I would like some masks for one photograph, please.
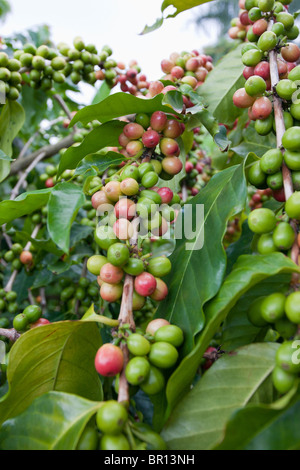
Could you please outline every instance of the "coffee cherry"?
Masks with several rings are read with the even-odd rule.
[[[156,288],[154,292],[151,296],[151,299],[159,302],[163,300],[167,297],[168,293],[168,288],[164,281],[158,278],[155,278],[157,283],[157,284]]]
[[[104,188],[105,193],[108,199],[113,202],[117,202],[122,194],[122,192],[120,186],[120,182],[118,181],[109,181]]]
[[[29,323],[35,323],[41,318],[42,314],[42,310],[39,306],[33,305],[26,307],[23,313],[27,319]]]
[[[171,344],[175,347],[178,348],[183,344],[184,340],[184,338],[182,330],[178,327],[174,325],[167,325],[169,326],[164,326],[158,329],[155,334],[154,337],[154,341],[157,342],[165,342]]]
[[[258,96],[263,94],[266,90],[266,83],[264,79],[258,76],[253,76],[248,79],[245,84],[245,89],[247,94],[253,97],[258,97]]]
[[[128,413],[124,406],[116,401],[111,400],[104,403],[98,411],[96,416],[96,420],[97,426],[100,431],[105,434],[113,435],[117,435],[121,433],[128,419]]]
[[[260,208],[253,211],[249,214],[248,221],[249,227],[251,231],[255,233],[260,234],[271,232],[275,228],[276,224],[276,219],[275,215],[272,210],[264,208]]]
[[[180,124],[177,120],[168,120],[166,125],[163,131],[164,136],[167,138],[175,139],[181,136],[182,132],[182,128]]]
[[[265,153],[261,159],[260,164],[260,166],[263,172],[267,174],[274,174],[279,171],[282,165],[283,160],[283,156],[281,151],[278,149],[271,149]]]
[[[132,179],[136,180],[136,181],[140,179],[140,175],[139,170],[138,168],[132,165],[125,167],[121,174],[121,180],[122,182],[129,178]],[[151,165],[151,170],[153,170],[153,168]]]
[[[139,334],[133,334],[128,337],[127,341],[127,345],[130,352],[135,356],[146,356],[149,354],[151,346],[149,342],[146,338]]]
[[[157,342],[152,345],[149,357],[150,362],[155,366],[161,369],[167,369],[171,368],[175,365],[177,361],[179,356],[178,352],[174,346],[169,343],[163,342]]]
[[[127,261],[129,262],[123,267],[123,270],[128,274],[134,276],[138,276],[144,272],[144,264],[142,260],[140,259],[135,258],[131,258]]]
[[[31,252],[27,251],[23,251],[20,256],[20,259],[21,263],[27,266],[30,266],[32,264],[33,260],[33,256]]]
[[[299,191],[295,192],[294,192],[286,202],[285,206],[285,210],[290,219],[295,219],[300,220],[300,192]]]
[[[286,130],[283,136],[282,140],[282,144],[287,150],[298,151],[300,152],[300,127],[296,126],[295,126]]]
[[[245,88],[241,88],[234,93],[233,98],[234,105],[238,107],[239,108],[248,108],[252,106],[255,100],[255,98],[247,94]]]
[[[155,277],[160,277],[158,278],[164,277],[170,273],[172,268],[172,267],[171,263],[169,259],[165,257],[158,257],[150,260],[149,263],[147,270],[151,274]]]
[[[255,326],[259,328],[261,328],[267,325],[269,321],[267,321],[263,318],[261,308],[262,304],[265,299],[265,297],[261,297],[257,299],[251,304],[250,308],[247,313],[248,320]]]
[[[290,14],[284,11],[279,13],[276,16],[276,21],[281,22],[286,30],[290,30],[294,25],[294,19],[293,15]]]
[[[295,324],[299,324],[300,322],[300,307],[299,309],[300,292],[296,291],[288,296],[286,301],[285,310],[287,317],[291,322]]]
[[[272,104],[270,100],[266,97],[261,97],[257,99],[256,99],[252,106],[252,113],[256,120],[257,119],[261,119],[259,120],[265,119],[271,115],[272,111]]]
[[[282,98],[286,100],[291,100],[293,93],[297,90],[297,86],[296,85],[293,81],[288,79],[283,79],[285,80],[280,80],[276,86],[276,91],[280,98]]]
[[[152,274],[145,272],[135,278],[135,289],[138,294],[144,297],[151,296],[155,291],[157,286],[157,282],[155,278]]]
[[[160,143],[160,149],[163,155],[165,155],[167,157],[176,157],[179,155],[180,151],[179,145],[178,145],[177,141],[171,138],[163,138]]]
[[[252,30],[255,35],[260,36],[268,29],[268,22],[264,19],[260,19],[256,21],[252,27]],[[259,45],[257,46],[261,49],[259,46]]]
[[[295,240],[295,233],[293,229],[289,223],[285,222],[281,222],[275,229],[273,233],[273,240],[276,247],[281,250],[286,251],[290,249],[292,247]]]
[[[150,125],[153,130],[158,132],[162,132],[167,124],[168,121],[167,116],[166,114],[160,111],[157,111],[152,114],[150,122]]]
[[[174,176],[178,174],[182,171],[183,165],[180,159],[176,157],[168,157],[163,159],[162,164],[163,169],[167,174],[172,175]]]
[[[114,285],[118,284],[122,281],[124,274],[123,270],[122,269],[112,265],[112,264],[109,263],[104,265],[101,269],[100,274],[101,280],[105,283]]]
[[[124,358],[122,350],[118,347],[111,344],[104,344],[98,351],[95,360],[95,367],[97,372],[101,375],[105,377],[113,377],[117,375],[122,371],[124,363]]]
[[[143,127],[139,124],[135,123],[129,123],[124,127],[123,132],[128,139],[131,140],[135,141],[141,138],[145,132]]]
[[[34,329],[40,327],[46,326],[50,324],[50,320],[49,322],[48,320],[44,318],[40,318],[36,323],[31,324],[30,329]]]
[[[274,243],[272,234],[264,234],[262,235],[261,235],[257,243],[257,251],[261,254],[267,254],[272,253],[277,251],[277,248]]]
[[[285,307],[286,297],[281,293],[275,293],[265,298],[261,305],[261,310],[262,316],[267,322],[272,323],[283,317],[285,313]]]
[[[117,239],[112,227],[108,226],[101,226],[96,229],[94,236],[95,241],[100,248],[107,251],[109,248],[111,246],[117,242]]]
[[[81,436],[77,445],[76,450],[83,451],[89,451],[98,450],[99,438],[99,436],[97,431],[94,427],[87,426],[83,432]]]
[[[273,9],[274,5],[274,0],[258,0],[258,8],[263,12],[269,12]]]
[[[277,42],[277,37],[275,33],[271,31],[265,31],[260,37],[257,44],[258,47],[261,51],[266,52],[271,50],[276,46]],[[263,20],[258,20],[261,21]]]
[[[102,268],[106,263],[107,265],[107,258],[103,256],[99,255],[96,255],[89,258],[87,264],[87,268],[90,273],[95,275],[98,276],[100,275],[100,272]]]
[[[263,57],[263,53],[261,50],[257,49],[252,49],[245,52],[242,57],[242,61],[245,66],[254,67],[261,61]],[[254,35],[256,41],[257,38],[258,37]]]
[[[164,188],[160,188],[157,192],[161,198],[162,205],[163,204],[169,204],[172,202],[174,195],[173,191],[169,188],[165,187]]]
[[[147,148],[156,148],[160,141],[160,136],[156,131],[151,129],[151,130],[146,131],[143,135],[142,139],[143,145]]]
[[[282,368],[278,366],[274,368],[272,375],[272,379],[274,386],[279,393],[284,394],[290,391],[293,387],[296,381],[296,376],[282,369]]]
[[[131,141],[127,144],[126,149],[127,154],[132,157],[137,156],[143,149],[143,143],[138,140],[133,140],[135,141]]]
[[[298,374],[300,371],[300,364],[295,363],[295,361],[293,361],[293,355],[297,352],[297,348],[293,347],[294,341],[289,341],[282,344],[281,344],[276,353],[276,362],[277,366],[281,367],[284,371],[293,374]]]
[[[28,319],[24,314],[20,314],[15,317],[13,321],[13,327],[15,330],[20,332],[25,331],[29,323]]]
[[[164,326],[170,325],[170,324],[167,320],[163,319],[155,319],[149,323],[147,327],[146,332],[147,333],[153,336],[154,336],[156,331],[160,328]]]
[[[289,339],[295,335],[297,330],[297,326],[291,322],[288,318],[284,317],[280,319],[275,323],[275,329],[280,335],[282,337],[285,339]]]
[[[261,162],[259,161],[253,164],[250,168],[248,174],[248,182],[258,188],[266,187],[265,186],[266,179],[266,175],[264,172],[261,168]]]
[[[120,185],[120,188],[123,194],[124,194],[127,196],[133,196],[139,193],[139,185],[137,181],[135,179],[131,178],[127,178],[123,180]]]
[[[128,441],[126,437],[122,434],[112,435],[106,434],[102,436],[100,443],[100,450],[105,451],[127,451],[131,449]]]
[[[155,172],[147,172],[143,177],[141,181],[142,186],[143,186],[146,188],[150,188],[156,185],[158,182],[159,177],[158,176]]]
[[[164,389],[165,385],[165,380],[163,375],[161,371],[155,367],[151,366],[150,367],[150,371],[148,376],[146,380],[141,384],[141,388],[143,392],[150,396],[155,395],[162,391]]]
[[[121,267],[127,264],[130,257],[130,253],[128,247],[125,245],[120,243],[116,243],[109,247],[109,248],[107,252],[107,258],[108,262],[115,266],[120,267]]]
[[[131,220],[134,218],[135,214],[135,208],[136,210],[135,204],[132,200],[125,198],[121,198],[116,204],[114,209],[115,215],[117,219],[122,219],[120,218]]]
[[[266,80],[270,78],[270,67],[269,63],[264,61],[265,62],[262,62],[258,63],[254,69],[254,73],[251,75],[259,76],[263,79]]]
[[[268,187],[274,190],[277,190],[282,188],[283,186],[283,176],[281,171],[267,177],[267,183]]]
[[[139,385],[146,380],[150,372],[150,365],[148,361],[145,357],[135,357],[129,361],[126,367],[125,372],[126,378],[129,383],[134,386],[138,386]]]

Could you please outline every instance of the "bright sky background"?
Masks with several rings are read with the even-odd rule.
[[[197,9],[189,10],[165,21],[160,29],[144,36],[139,36],[145,25],[152,25],[161,15],[160,8],[163,0],[53,0],[46,2],[39,0],[10,0],[12,11],[1,30],[1,35],[11,35],[15,32],[20,32],[36,25],[45,23],[50,26],[54,43],[66,42],[71,45],[74,37],[80,35],[86,43],[94,43],[99,49],[107,43],[113,50],[113,57],[117,60],[127,63],[132,59],[136,59],[149,80],[159,79],[162,74],[160,67],[161,60],[168,57],[173,51],[179,52],[186,50],[201,49],[215,38],[214,30],[210,36],[199,30],[192,21]],[[87,105],[94,93],[93,87],[84,87],[84,94]]]

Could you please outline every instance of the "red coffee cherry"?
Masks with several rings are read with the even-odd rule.
[[[155,300],[156,301],[161,301],[165,299],[167,297],[168,293],[168,288],[165,282],[158,278],[156,278],[157,286],[153,294],[151,295],[151,299]]]
[[[147,297],[153,295],[155,291],[157,286],[157,282],[154,276],[149,273],[145,272],[135,278],[135,289],[138,294],[144,297]]]
[[[258,36],[261,36],[268,28],[268,22],[264,19],[259,19],[253,24],[252,29],[253,33]]]
[[[167,124],[168,121],[167,116],[166,114],[160,111],[157,111],[152,114],[150,122],[150,125],[152,129],[158,132],[162,132]]]
[[[129,123],[124,127],[123,132],[128,139],[131,140],[137,140],[141,138],[145,132],[143,127],[139,124],[135,123]]]
[[[123,270],[120,268],[113,265],[109,263],[106,263],[102,268],[100,272],[100,279],[105,283],[115,285],[120,284],[123,278],[124,274]]]
[[[174,195],[173,191],[169,188],[165,187],[161,188],[156,192],[160,195],[163,204],[170,204],[174,196]]]
[[[114,377],[119,374],[122,370],[124,365],[124,356],[122,350],[118,347],[111,344],[104,344],[98,351],[95,360],[95,367],[97,372],[101,375],[105,377]]]
[[[101,191],[96,192],[92,197],[91,201],[93,206],[93,208],[97,210],[99,206],[106,204],[111,204],[111,202],[108,198],[105,192],[101,190]]]
[[[150,96],[154,97],[155,96],[161,93],[162,93],[163,89],[164,89],[164,85],[159,81],[153,81],[155,82],[151,82],[149,86],[149,90]]]
[[[255,98],[248,95],[246,92],[245,88],[240,88],[242,89],[239,89],[234,93],[233,98],[234,105],[240,108],[248,108],[252,106],[255,100]]]
[[[182,129],[180,123],[176,120],[168,120],[166,125],[163,131],[163,133],[165,137],[175,139],[179,137],[182,133]]]
[[[257,73],[255,73],[255,71],[254,67],[250,67],[246,66],[243,71],[243,75],[246,80],[252,76],[255,75],[260,75]]]
[[[296,62],[300,57],[300,51],[299,47],[295,44],[294,43],[290,43],[286,46],[282,48],[281,49],[281,54],[284,60],[285,60],[288,62]]]
[[[44,318],[40,318],[38,321],[32,324],[31,323],[30,329],[34,329],[35,328],[45,326],[51,323],[51,322]]]
[[[151,334],[149,335],[154,336],[157,330],[164,326],[169,326],[170,324],[171,323],[164,319],[155,319],[149,323],[147,329],[146,328],[146,333]]]
[[[261,119],[259,120],[266,119],[272,112],[272,104],[270,100],[266,97],[261,97],[257,99],[256,100],[252,107],[252,113],[256,120],[257,119]]]
[[[164,170],[167,174],[172,175],[177,175],[182,170],[183,166],[183,165],[180,159],[176,157],[168,157],[163,159],[162,164]]]
[[[131,220],[134,218],[136,211],[136,207],[135,203],[131,199],[123,198],[122,197],[116,204],[114,209],[115,215],[117,219],[124,219]]]
[[[270,75],[270,67],[269,63],[264,61],[265,62],[260,62],[259,65],[258,63],[254,69],[254,75],[258,75],[259,76],[265,80],[269,79]]]
[[[173,67],[174,67],[174,63],[171,61],[167,59],[163,59],[161,63],[161,67],[162,71],[166,74],[170,73]]]
[[[142,138],[142,141],[145,147],[148,148],[154,148],[159,144],[160,140],[160,135],[154,130],[149,130],[145,132]]]

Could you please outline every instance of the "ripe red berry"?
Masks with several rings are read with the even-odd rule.
[[[143,135],[144,133],[144,129],[140,124],[134,123],[128,123],[124,128],[123,132],[128,139],[131,140],[136,140],[140,139]]]
[[[35,328],[44,326],[50,324],[51,322],[44,318],[40,318],[38,321],[32,324],[31,323],[30,329],[34,329]]]
[[[122,281],[124,274],[123,270],[120,268],[113,265],[109,263],[106,263],[102,268],[100,272],[100,279],[105,283],[114,285],[118,284]]]
[[[105,377],[114,377],[119,374],[122,370],[124,365],[124,356],[122,350],[118,347],[111,344],[106,344],[100,348],[97,353],[95,360],[95,367],[97,372],[101,375]]]
[[[142,141],[143,143],[146,148],[154,148],[159,144],[160,140],[160,135],[154,130],[148,130],[143,134]]]
[[[53,178],[48,178],[45,183],[45,185],[47,188],[51,188],[54,187],[54,183]]]
[[[254,69],[254,75],[257,75],[261,77],[265,80],[267,80],[270,76],[270,67],[269,63],[264,61],[265,62],[260,62],[259,65],[258,63]]]
[[[191,173],[193,171],[194,167],[193,163],[189,161],[187,161],[185,167],[186,173]]]
[[[167,123],[168,119],[166,114],[160,111],[157,111],[152,114],[150,122],[150,125],[152,129],[158,132],[162,132],[164,129]]]
[[[162,187],[164,188],[160,188],[157,192],[160,196],[163,204],[170,204],[174,196],[174,195],[173,191],[170,188],[166,187]]]
[[[257,99],[256,100],[252,107],[252,113],[256,120],[257,119],[265,119],[271,114],[273,107],[272,109],[272,104],[270,100],[266,97],[261,97]]]
[[[144,297],[150,296],[154,294],[155,291],[157,286],[157,282],[154,276],[149,273],[145,272],[135,278],[135,289],[138,294]]]
[[[240,88],[242,89],[239,89],[234,93],[233,98],[234,105],[240,108],[248,108],[252,106],[255,100],[255,98],[248,95],[246,92],[245,88]]]
[[[27,265],[31,265],[33,261],[33,256],[31,252],[29,251],[23,251],[20,256],[20,260],[22,264]]]
[[[134,217],[136,212],[136,208],[135,204],[131,199],[123,198],[116,203],[116,204],[114,209],[115,215],[117,219],[125,219],[132,220]]]
[[[175,139],[179,137],[182,133],[182,129],[180,123],[176,120],[168,120],[166,125],[163,131],[163,133],[165,137]]]
[[[256,74],[256,75],[260,75],[256,73],[255,74],[254,67],[250,67],[246,66],[243,71],[243,75],[246,80],[252,76]]]

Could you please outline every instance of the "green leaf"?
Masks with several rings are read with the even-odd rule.
[[[242,45],[240,45],[225,56],[222,60],[218,62],[214,69],[209,73],[203,85],[197,89],[197,93],[202,97],[203,97],[208,106],[208,110],[212,113],[219,123],[228,124],[232,124],[238,116],[240,116],[243,111],[235,106],[232,99],[236,90],[244,86],[245,80],[242,74],[244,67],[241,60],[241,49]]]
[[[99,377],[94,367],[94,359],[97,351],[101,345],[101,337],[96,324],[92,323],[66,321],[59,323],[55,323],[42,327],[36,328],[22,335],[14,345],[10,352],[7,376],[10,391],[0,400],[0,423],[16,416],[21,413],[32,403],[34,399],[50,391],[61,391],[78,395],[91,400],[102,400],[102,389]]]
[[[173,113],[173,109],[168,105],[163,104],[164,100],[171,100],[174,104],[174,97],[172,94],[168,99],[167,95],[160,94],[151,99],[144,99],[136,97],[130,94],[122,93],[115,93],[102,101],[98,104],[85,107],[76,114],[71,122],[71,126],[80,121],[84,125],[85,125],[94,120],[99,120],[102,124],[115,118],[133,114],[144,113],[151,114],[156,111],[162,111],[168,113]]]
[[[241,296],[252,287],[268,277],[281,273],[292,273],[300,270],[290,259],[280,253],[274,253],[269,255],[245,255],[240,257],[233,270],[227,277],[215,298],[204,308],[205,326],[198,338],[195,347],[191,353],[185,357],[170,379],[167,386],[167,395],[169,406],[167,411],[167,415],[182,398],[189,388],[195,376],[202,358],[211,340],[230,311],[235,305]],[[215,277],[211,274],[205,274],[203,279],[208,278],[208,282],[212,283]],[[214,236],[207,239],[212,239],[211,245],[216,249]],[[190,292],[187,304],[191,306],[191,295],[196,296]],[[201,286],[202,277],[195,277]],[[200,306],[194,306],[196,313]],[[205,264],[199,262],[199,266],[205,266]]]
[[[73,184],[64,182],[56,185],[51,194],[48,204],[48,217],[47,222],[49,234],[55,243],[66,253],[68,253],[70,245],[70,233],[72,224],[79,210],[85,202],[85,197],[81,188]]]
[[[226,427],[224,440],[215,448],[219,450],[299,450],[300,446],[300,435],[298,423],[300,418],[300,399],[299,394],[294,398],[297,386],[286,395],[276,402],[269,405],[249,405],[242,409],[235,411],[228,422]]]
[[[222,242],[226,228],[228,218],[242,210],[246,199],[246,187],[243,166],[239,165],[225,170],[215,175],[208,184],[185,208],[182,224],[179,217],[174,233],[183,227],[188,227],[190,217],[195,222],[197,217],[196,210],[203,205],[204,212],[199,219],[196,236],[193,240],[188,240],[184,236],[177,240],[176,250],[170,258],[173,268],[166,282],[169,286],[169,294],[166,300],[160,304],[157,314],[158,318],[162,316],[171,322],[176,324],[184,330],[185,336],[184,353],[190,352],[194,346],[194,336],[203,329],[205,322],[203,311],[203,305],[217,293],[221,285],[226,267],[226,257]],[[192,217],[187,214],[188,206],[192,212]]]
[[[271,343],[249,345],[236,351],[234,355],[226,355],[216,362],[206,373],[198,383],[178,405],[163,429],[162,436],[171,450],[207,450],[213,448],[221,438],[228,420],[235,410],[246,405],[261,385],[270,374],[275,366],[275,354],[279,345]]]
[[[47,205],[48,200],[51,193],[52,189],[44,189],[24,193],[17,197],[14,201],[7,200],[0,202],[0,225],[8,223],[16,219],[32,213],[38,210]]]
[[[0,431],[0,450],[76,450],[80,437],[86,426],[92,417],[102,405],[102,403],[89,401],[74,395],[56,392],[49,392],[35,400],[27,410],[19,416],[5,422]]]
[[[95,95],[93,101],[92,100],[92,105],[97,104],[102,101],[109,96],[111,92],[111,88],[106,81],[103,81],[103,82],[99,89]]]
[[[99,127],[90,132],[79,146],[72,146],[62,155],[59,166],[58,175],[60,175],[67,169],[75,169],[84,157],[95,153],[108,146],[119,146],[118,139],[126,123],[117,120],[105,123]]]
[[[22,127],[25,119],[25,115],[24,110],[21,105],[17,102],[11,101],[7,101],[7,102],[2,110],[0,117],[0,149],[10,158],[13,154],[12,144],[14,139]],[[5,159],[0,159],[0,182],[4,180],[8,175],[10,171],[10,162]]]
[[[253,124],[249,124],[251,125],[243,131],[243,140],[236,146],[230,149],[239,155],[244,158],[250,153],[255,153],[258,157],[262,157],[266,152],[272,148],[276,147],[276,139],[273,133],[271,133],[267,136],[259,136],[253,126]]]
[[[82,160],[77,167],[75,171],[74,176],[83,175],[92,170],[92,169],[96,169],[100,173],[105,171],[112,166],[121,164],[126,158],[119,153],[110,151],[104,154],[99,154],[89,155]]]

